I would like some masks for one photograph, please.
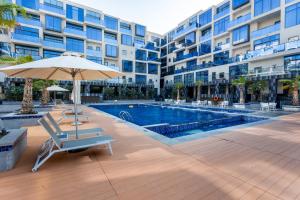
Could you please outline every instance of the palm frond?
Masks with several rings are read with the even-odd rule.
[[[8,28],[13,28],[17,25],[16,20],[16,18],[17,16],[19,12],[22,16],[27,17],[25,9],[15,4],[7,3],[5,3],[0,5],[0,26],[2,26]]]

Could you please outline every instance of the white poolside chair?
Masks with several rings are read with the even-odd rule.
[[[33,172],[35,172],[50,158],[56,153],[65,152],[84,149],[102,145],[106,145],[111,155],[113,154],[112,150],[111,143],[113,140],[111,136],[100,136],[82,139],[62,141],[57,135],[61,134],[58,132],[53,131],[53,130],[49,125],[44,118],[43,118],[38,121],[47,132],[50,136],[50,139],[49,139],[43,144],[34,166],[32,169]]]
[[[207,101],[207,105],[211,107],[212,105],[212,101]]]
[[[272,111],[276,111],[277,103],[273,102],[274,103],[269,103],[269,110]]]
[[[269,111],[270,110],[269,103],[260,103],[261,109],[261,111]]]
[[[61,115],[62,115],[58,120],[57,124],[58,123],[59,125],[62,121],[71,119],[75,122],[73,123],[77,123],[75,121],[75,115],[74,113],[70,113],[70,109],[67,109],[63,111]],[[89,120],[88,116],[82,114],[82,111],[81,113],[79,112],[77,116],[78,120],[81,121],[87,121]]]
[[[61,129],[58,124],[51,115],[50,113],[47,113],[45,116],[48,120],[53,128],[54,128],[56,132],[60,133],[60,138],[64,138],[65,137],[66,139],[70,139],[71,136],[75,136],[76,135],[76,131],[74,130],[67,130],[69,131],[61,130]],[[99,128],[94,128],[90,129],[81,129],[77,132],[79,136],[84,135],[95,135],[99,136],[102,135],[103,129]]]
[[[229,101],[223,101],[220,103],[220,107],[225,108],[229,106]]]

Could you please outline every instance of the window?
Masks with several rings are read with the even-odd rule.
[[[84,42],[83,40],[67,37],[66,40],[66,47],[67,51],[83,53],[84,51]]]
[[[243,26],[233,30],[232,32],[233,44],[235,45],[247,42],[249,41],[249,25],[244,25],[246,26]]]
[[[135,34],[136,36],[145,37],[146,31],[146,30],[145,26],[140,25],[136,24],[135,27]]]
[[[178,83],[182,83],[182,75],[178,75],[174,76],[174,84]]]
[[[212,81],[215,81],[216,79],[216,72],[212,72]]]
[[[67,4],[66,7],[67,9],[66,14],[68,19],[70,19],[82,22],[84,21],[84,10],[81,8],[80,8],[70,5]]]
[[[122,63],[122,71],[125,72],[133,72],[133,62],[128,60],[123,60]]]
[[[112,33],[108,33],[106,32],[105,31],[104,36],[106,42],[113,41],[117,41],[117,35]]]
[[[199,71],[201,72],[196,72],[196,81],[200,81],[207,82],[208,80],[208,71]]]
[[[38,29],[22,26],[16,26],[15,31],[16,34],[18,34],[34,37],[39,37],[39,31]]]
[[[113,30],[118,30],[118,20],[115,18],[107,16],[104,16],[104,21],[105,27]]]
[[[195,43],[196,41],[196,33],[194,32],[192,32],[188,34],[185,36],[185,42],[187,45],[191,45]]]
[[[222,5],[216,9],[216,14],[223,13],[227,12],[228,13],[230,9],[230,2],[228,2]]]
[[[93,27],[87,26],[86,29],[87,38],[90,39],[100,41],[102,40],[102,29],[95,28]]]
[[[118,55],[118,47],[116,46],[106,44],[106,56],[109,57],[117,57]]]
[[[48,15],[46,15],[45,18],[45,29],[48,30],[59,32],[63,31],[62,30],[62,20],[61,18]]]
[[[102,64],[102,58],[101,57],[91,56],[87,56],[87,59],[96,63],[101,64]]]
[[[264,13],[274,9],[280,6],[280,0],[254,0],[254,15],[257,16]]]
[[[137,73],[147,73],[147,70],[146,63],[136,62],[135,71]]]
[[[135,45],[142,46],[146,45],[145,44],[145,40],[142,38],[135,37],[134,41]]]
[[[224,18],[223,18],[214,23],[214,35],[218,35],[227,31],[229,22],[230,21],[229,16]]]
[[[123,45],[132,46],[133,45],[133,41],[132,36],[123,34],[121,36],[121,42]]]
[[[249,3],[249,0],[232,0],[232,7],[233,9],[237,9],[237,8],[241,7],[246,4]]]
[[[86,17],[94,19],[100,22],[101,18],[100,14],[96,12],[88,10],[86,12]]]
[[[296,3],[296,4],[290,6],[286,8],[285,13],[285,27],[287,28],[298,25],[300,24],[300,3]]]
[[[221,65],[228,64],[229,62],[229,51],[224,51],[226,52],[222,52],[214,54],[214,64],[217,65]]]
[[[20,45],[16,45],[15,48],[15,52],[16,50],[17,55],[22,56],[28,56],[26,55],[35,56],[39,56],[39,48],[24,46]]]
[[[229,69],[229,73],[230,79],[235,79],[239,77],[240,76],[249,74],[248,73],[248,64],[239,64],[241,65],[230,66]]]
[[[203,26],[210,23],[212,20],[212,9],[209,9],[209,10],[203,13],[199,16],[199,25],[202,26]]]
[[[155,61],[159,60],[158,59],[158,54],[154,52],[150,52],[149,50],[148,55],[148,60]]]
[[[49,58],[61,56],[63,53],[63,52],[48,50],[44,50],[43,53],[43,57],[45,58]]]
[[[136,52],[136,60],[141,60],[146,61],[147,59],[147,52],[143,50],[137,49]]]
[[[136,83],[139,84],[146,84],[147,83],[147,79],[146,75],[135,75]]]
[[[225,73],[224,72],[220,72],[219,75],[219,79],[224,79],[225,77]]]
[[[264,48],[271,46],[278,45],[280,41],[280,35],[278,34],[276,35],[270,36],[262,38],[263,39],[255,40],[254,43],[254,49],[256,50]]]
[[[59,37],[50,35],[46,35],[45,33],[44,37],[44,41],[47,41],[57,43],[62,43],[60,44],[64,43],[63,38],[64,37]]]
[[[24,7],[36,10],[40,9],[39,8],[39,0],[17,0],[17,4],[18,4]]]
[[[284,65],[286,70],[292,71],[296,70],[299,71],[300,67],[300,56],[299,54],[295,54],[297,55],[288,56],[284,58]]]
[[[149,63],[148,66],[148,74],[158,74],[158,65],[157,64],[153,64]]]
[[[44,4],[46,5],[60,9],[63,9],[63,3],[61,1],[53,0],[44,0]]]
[[[188,61],[187,64],[187,68],[194,67],[197,65],[197,59],[193,59],[195,60]]]
[[[66,24],[66,28],[75,29],[76,30],[83,31],[83,26],[71,23],[67,22]]]
[[[184,84],[188,85],[189,84],[193,84],[194,82],[194,73],[188,73],[190,74],[185,74],[184,77]]]
[[[211,53],[211,40],[204,42],[200,44],[199,49],[199,55],[204,55],[210,53]]]

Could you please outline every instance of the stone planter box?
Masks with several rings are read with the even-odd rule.
[[[47,114],[44,112],[39,112],[38,114],[22,115],[20,115],[13,113],[8,114],[1,117],[2,120],[5,128],[8,129],[18,129],[22,127],[29,126],[37,126],[38,124],[38,120],[43,117],[44,114]]]
[[[300,112],[300,106],[291,106],[286,105],[282,106],[282,107],[284,111],[293,112]]]
[[[0,172],[6,171],[12,169],[20,158],[22,154],[25,150],[27,146],[27,129],[10,129],[8,134],[0,138]]]

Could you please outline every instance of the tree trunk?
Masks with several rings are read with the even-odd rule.
[[[293,105],[295,106],[299,106],[299,90],[298,92],[299,88],[298,81],[297,79],[294,86],[293,94],[293,98],[292,102],[293,100]]]
[[[180,89],[177,89],[177,101],[181,100],[180,99]]]
[[[27,78],[29,79],[26,79],[24,89],[22,105],[21,112],[23,114],[32,114],[34,113],[33,109],[32,92],[32,86],[33,82],[31,78]]]
[[[42,91],[41,104],[43,105],[47,105],[49,101],[49,92],[47,91],[47,87],[44,87]]]
[[[200,101],[201,95],[200,97],[201,90],[201,86],[198,86],[197,89],[197,100]]]
[[[239,88],[240,94],[240,104],[244,104],[245,102],[244,96],[244,92],[242,87]]]

